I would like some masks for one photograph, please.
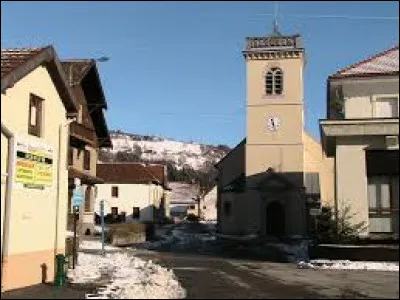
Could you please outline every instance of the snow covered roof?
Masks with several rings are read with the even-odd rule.
[[[330,76],[330,78],[357,77],[362,76],[391,75],[399,74],[399,45],[396,46],[374,55],[361,61],[342,69]]]

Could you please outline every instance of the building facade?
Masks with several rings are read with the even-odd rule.
[[[359,235],[371,237],[398,237],[399,227],[399,146],[398,142],[399,130],[399,47],[397,46],[336,72],[327,79],[327,119],[319,121],[324,150],[328,156],[334,158],[335,174],[335,206],[337,215],[345,208],[349,208],[354,217],[352,219],[353,224],[365,224],[364,229]]]
[[[218,183],[218,195],[217,206],[218,230],[225,234],[257,234],[261,236],[276,237],[306,236],[308,217],[307,201],[316,202],[331,201],[328,180],[321,180],[321,170],[326,168],[329,175],[329,165],[324,159],[320,144],[304,131],[304,107],[303,84],[305,60],[305,52],[299,35],[284,36],[276,30],[271,36],[247,38],[247,46],[243,53],[246,60],[247,78],[247,137],[215,166],[219,170]]]
[[[67,153],[68,126],[70,122],[67,117],[77,116],[77,105],[74,96],[69,89],[62,67],[52,46],[42,48],[1,50],[1,163],[2,175],[1,198],[1,281],[2,291],[18,288],[54,280],[54,263],[56,254],[64,254],[66,225],[68,188]]]
[[[138,221],[143,222],[162,222],[165,217],[169,217],[169,197],[170,191],[168,184],[166,165],[145,165],[138,163],[102,163],[97,166],[98,170],[98,174],[104,181],[104,183],[96,185],[96,201],[95,210],[97,215],[100,216],[100,201],[104,200],[104,214],[115,220],[119,218],[120,220],[130,222]]]
[[[74,204],[73,193],[76,188],[82,195],[84,200],[79,209],[78,234],[90,234],[94,232],[94,215],[95,207],[94,184],[104,182],[97,175],[96,169],[98,157],[98,152],[100,148],[110,148],[112,145],[107,126],[103,110],[107,109],[107,104],[98,72],[95,60],[91,59],[83,59],[81,60],[73,60],[63,61],[62,65],[66,74],[71,88],[77,100],[78,108],[78,115],[76,121],[72,122],[70,126],[70,131],[68,155],[68,179],[69,183],[68,222],[68,230],[73,231],[73,208]],[[77,182],[80,186],[75,186]]]

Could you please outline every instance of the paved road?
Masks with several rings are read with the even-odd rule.
[[[293,298],[297,299],[338,298],[386,298],[399,299],[399,272],[384,272],[341,270],[319,270],[299,269],[293,264],[248,261],[228,258],[179,253],[144,252],[140,251],[137,255],[145,259],[150,259],[162,265],[173,269],[183,287],[187,290],[187,298],[196,299],[208,299],[212,298],[225,299],[238,299]]]

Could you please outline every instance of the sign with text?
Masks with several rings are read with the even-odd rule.
[[[73,205],[76,207],[80,207],[83,201],[83,193],[82,193],[80,188],[76,188],[75,190],[74,188],[73,195]]]
[[[20,139],[16,139],[16,151],[15,174],[15,182],[20,184],[25,188],[43,189],[52,186],[53,176],[53,151],[51,147],[39,141],[24,140],[19,138]]]

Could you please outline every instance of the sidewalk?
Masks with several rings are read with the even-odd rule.
[[[37,285],[5,292],[1,294],[1,299],[85,299],[85,294],[91,293],[96,289],[88,285],[82,285],[76,284],[72,285],[68,284],[62,287],[55,286],[51,284],[39,284]]]

